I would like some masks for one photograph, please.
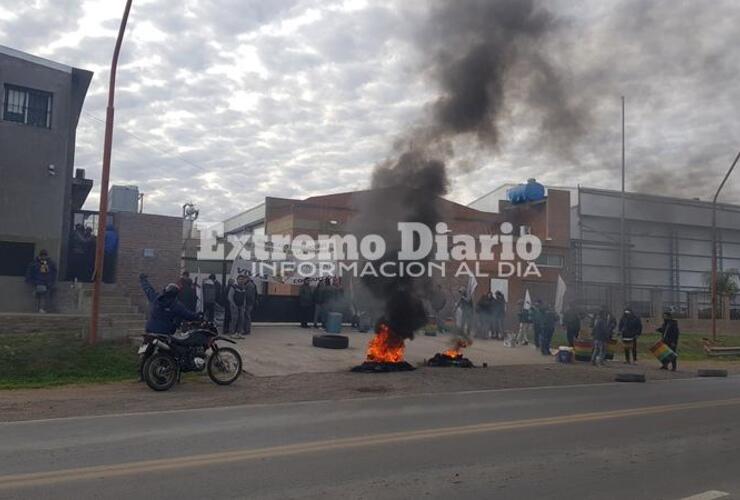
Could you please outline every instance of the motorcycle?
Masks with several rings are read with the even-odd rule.
[[[138,350],[141,360],[140,375],[150,388],[156,391],[166,391],[179,381],[183,372],[201,372],[205,370],[212,381],[219,385],[230,385],[240,376],[242,369],[242,358],[234,348],[221,346],[216,342],[221,341],[236,344],[232,340],[218,335],[216,326],[206,321],[184,322],[181,331],[171,335],[148,333],[143,335],[144,341]]]

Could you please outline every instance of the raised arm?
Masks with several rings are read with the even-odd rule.
[[[139,277],[140,285],[150,303],[157,299],[158,294],[157,293],[149,282],[147,276],[144,274],[140,274]]]

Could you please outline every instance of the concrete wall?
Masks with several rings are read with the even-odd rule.
[[[32,287],[26,283],[22,277],[4,276],[0,276],[0,312],[17,312],[28,313],[35,312],[35,302]],[[55,291],[53,303],[53,307],[50,312],[55,312],[67,314],[71,314],[77,312],[77,291],[72,288],[72,283],[68,282],[58,282]]]
[[[37,251],[45,247],[62,270],[71,208],[71,194],[74,162],[75,134],[79,114],[93,73],[57,65],[45,65],[18,57],[14,57],[0,51],[0,152],[0,241],[35,243]],[[3,120],[5,83],[52,93],[52,121],[50,129]],[[48,167],[52,163],[55,167],[56,175],[49,175]]]
[[[116,280],[117,288],[129,295],[142,311],[146,310],[147,302],[140,288],[138,278],[140,273],[147,274],[153,286],[160,288],[170,282],[176,282],[179,277],[182,246],[182,219],[178,217],[130,213],[116,213],[115,223],[119,236],[119,245],[116,269]]]

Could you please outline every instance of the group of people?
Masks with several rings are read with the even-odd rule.
[[[624,357],[624,362],[628,364],[637,363],[638,351],[638,340],[643,332],[643,325],[639,316],[629,307],[625,308],[619,321],[610,313],[606,307],[603,307],[591,317],[591,335],[593,346],[591,361],[593,365],[603,365],[606,359],[609,342],[613,340],[618,335],[621,341]],[[661,334],[661,339],[674,353],[678,353],[679,327],[671,312],[664,312],[663,317],[663,324],[655,330]],[[577,310],[572,304],[564,314],[562,322],[565,329],[569,346],[573,347],[582,327],[582,321],[586,316]],[[673,372],[677,367],[677,356],[673,356],[670,360],[662,365],[660,369],[668,369],[669,363]]]
[[[300,324],[302,328],[310,328],[309,323],[313,323],[313,328],[325,327],[330,312],[342,312],[345,308],[345,300],[343,288],[340,278],[327,276],[319,280],[316,286],[312,286],[308,278],[304,279],[299,289],[298,300]]]
[[[251,334],[252,313],[257,301],[257,289],[254,281],[250,275],[240,275],[235,279],[229,279],[225,287],[217,280],[215,274],[211,273],[201,284],[191,279],[189,271],[184,271],[176,284],[178,289],[177,296],[178,301],[189,310],[194,312],[201,308],[205,319],[211,322],[215,322],[217,309],[222,309],[224,313],[223,320],[223,333],[238,338]],[[198,288],[201,292],[201,306],[198,305]]]

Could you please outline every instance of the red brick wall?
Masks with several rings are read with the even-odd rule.
[[[116,282],[118,287],[130,296],[142,311],[146,310],[147,302],[139,286],[138,277],[141,272],[149,275],[149,280],[155,288],[161,288],[169,282],[176,282],[180,273],[182,242],[182,219],[178,217],[130,213],[116,213],[115,224],[119,234],[119,245],[116,272]],[[153,249],[153,256],[147,258],[144,254],[144,249]]]

